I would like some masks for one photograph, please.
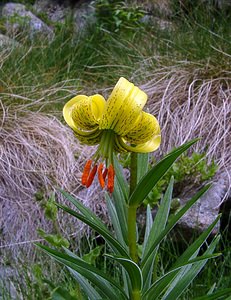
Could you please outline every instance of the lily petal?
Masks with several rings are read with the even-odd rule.
[[[94,129],[96,130],[85,132],[87,131],[78,131],[78,134],[75,130],[75,135],[81,143],[92,146],[93,145],[98,145],[101,139],[102,131],[98,130],[98,128]]]
[[[126,141],[132,144],[142,144],[152,139],[153,136],[157,136],[160,135],[160,127],[158,122],[156,118],[152,115],[148,113],[142,112],[136,122],[133,128],[124,136],[123,136]]]
[[[144,106],[147,101],[147,95],[142,91],[127,80],[125,78],[121,77],[114,88],[107,102],[107,105],[103,114],[102,119],[99,125],[100,129],[111,129],[115,131],[119,135],[124,135],[132,129]]]
[[[67,123],[72,129],[78,133],[79,130],[91,130],[95,128],[98,124],[102,116],[106,103],[105,99],[100,95],[97,94],[92,96],[88,97],[84,95],[79,95],[73,98],[67,102],[63,109],[63,114],[64,118]]]
[[[158,148],[161,142],[161,135],[155,135],[157,136],[153,136],[153,138],[148,141],[147,142],[142,144],[134,145],[127,144],[126,140],[125,140],[121,137],[117,136],[116,139],[116,144],[119,149],[121,149],[120,152],[123,152],[121,151],[123,148],[123,151],[134,152],[146,153],[154,151]]]

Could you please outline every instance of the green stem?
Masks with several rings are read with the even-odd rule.
[[[128,206],[128,240],[129,252],[131,257],[133,261],[137,263],[138,259],[137,251],[136,238],[136,214],[137,206]],[[135,153],[131,153],[130,175],[130,195],[131,195],[135,188],[137,183],[137,154]]]
[[[141,298],[141,294],[139,290],[138,291],[136,290],[134,291],[132,291],[132,295],[130,296],[132,296],[132,300],[140,300]]]
[[[129,206],[128,209],[128,240],[129,252],[131,257],[133,261],[137,263],[138,259],[137,251],[136,238],[136,213],[137,207],[131,206]]]
[[[136,263],[138,262],[137,244],[136,239],[137,235],[136,234],[136,218],[137,206],[129,206],[128,204],[128,241],[129,253],[132,260]],[[137,153],[131,153],[130,175],[130,195],[131,195],[136,187],[137,183],[137,161],[138,161],[137,157]],[[131,299],[134,300],[140,300],[141,298],[141,292],[136,290],[132,290],[131,293]]]

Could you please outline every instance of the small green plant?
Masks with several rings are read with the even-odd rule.
[[[140,20],[145,14],[145,11],[138,6],[128,6],[125,1],[101,0],[95,0],[94,3],[96,10],[96,16],[99,26],[111,31],[117,32],[123,28],[135,28],[138,24],[141,25]]]
[[[169,180],[173,175],[174,179],[174,195],[177,196],[181,193],[185,186],[189,186],[191,183],[194,187],[202,185],[206,181],[211,179],[216,173],[218,165],[213,161],[209,164],[206,157],[206,153],[201,153],[193,152],[191,156],[183,155],[174,163],[166,174],[162,178],[154,188],[148,196],[144,203],[146,204],[150,204],[151,206],[156,205],[161,198],[168,185]]]
[[[57,221],[57,215],[58,211],[55,200],[55,193],[53,192],[50,197],[46,201],[41,192],[37,192],[36,194],[36,198],[40,203],[41,206],[44,210],[45,217],[52,222],[54,230],[54,233],[50,234],[47,234],[44,230],[40,228],[37,230],[39,235],[52,245],[58,247],[64,247],[68,248],[70,244],[69,243],[67,239],[63,237],[60,231]]]

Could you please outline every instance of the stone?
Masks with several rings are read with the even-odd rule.
[[[84,32],[87,27],[88,26],[96,22],[95,13],[95,9],[93,5],[90,5],[90,1],[86,1],[84,2],[79,4],[74,7],[74,11],[73,15],[74,17],[74,21],[75,31],[79,32]]]
[[[25,5],[17,3],[7,3],[2,9],[2,15],[6,20],[5,24],[7,35],[11,36],[15,36],[25,31],[29,33],[29,37],[32,38],[36,35],[39,34],[50,39],[54,38],[54,33],[52,29],[41,20],[32,13],[33,12],[28,11]]]
[[[53,22],[59,22],[63,23],[65,20],[67,16],[67,15],[71,13],[71,9],[70,6],[65,5],[65,3],[58,2],[53,0],[36,0],[33,6],[33,8],[36,12],[37,13],[43,13],[45,12],[48,18]]]
[[[13,39],[12,39],[5,35],[1,34],[0,35],[0,48],[7,48],[18,47],[20,44],[16,41]]]
[[[225,179],[224,178],[225,174],[221,174],[223,175],[219,175],[219,179],[213,183],[210,189],[198,200],[180,220],[177,225],[176,231],[188,241],[195,234],[199,234],[203,232],[216,218],[220,212],[220,207],[225,198],[227,194],[228,187]],[[192,191],[186,191],[181,195],[179,197],[181,202],[181,206],[184,206],[190,198],[191,199],[199,190],[199,189]],[[220,227],[219,222],[213,231],[213,235],[217,234]]]

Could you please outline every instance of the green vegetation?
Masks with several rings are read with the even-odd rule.
[[[174,195],[178,196],[185,186],[190,186],[191,184],[195,187],[197,186],[201,186],[204,182],[213,178],[216,172],[218,167],[214,161],[209,164],[206,159],[206,153],[199,153],[193,152],[191,156],[182,155],[179,160],[174,163],[170,169],[162,178],[154,188],[148,196],[145,202],[147,204],[153,205],[158,203],[166,189],[171,178],[173,175],[175,184],[174,189]]]
[[[38,39],[30,41],[26,33],[18,35],[17,40],[21,45],[12,49],[6,49],[1,53],[0,66],[0,97],[4,107],[25,107],[29,105],[30,110],[48,113],[58,112],[59,117],[64,103],[79,92],[89,94],[103,90],[106,96],[108,91],[103,89],[114,84],[120,76],[134,79],[139,83],[144,83],[155,78],[157,83],[160,78],[170,78],[172,69],[177,70],[185,78],[185,72],[188,86],[195,80],[195,92],[199,91],[206,80],[228,90],[231,58],[230,59],[231,47],[230,36],[231,32],[230,19],[224,12],[199,6],[190,7],[190,1],[186,8],[174,6],[175,11],[173,16],[168,19],[169,27],[162,29],[158,23],[140,23],[140,18],[145,15],[145,11],[139,7],[135,9],[125,5],[124,1],[97,0],[96,24],[91,25],[82,33],[76,33],[71,18],[68,18],[64,24],[51,24],[55,31],[55,38],[51,41]],[[13,277],[12,281],[25,299],[58,299],[58,295],[64,290],[77,299],[85,299],[80,290],[67,270],[50,261],[40,254],[32,265],[26,261],[26,255],[24,251],[17,266],[19,274],[23,274],[21,283]],[[166,189],[170,177],[174,175],[176,183],[175,188],[180,190],[182,185],[196,179],[199,184],[213,177],[218,166],[218,162],[208,162],[206,151],[208,145],[206,144],[201,155],[195,151],[191,157],[183,156],[179,161],[175,163],[170,171],[154,189],[147,202],[156,203]],[[179,299],[190,300],[203,295],[211,290],[218,291],[223,290],[231,286],[230,274],[231,266],[231,247],[224,234],[216,250],[223,253],[222,257],[208,262],[204,270]],[[73,238],[70,242],[70,249],[79,242],[80,246],[79,253],[85,253],[85,260],[93,264],[101,265],[110,264],[112,277],[116,276],[111,263],[103,256],[105,248],[92,232],[91,240],[77,241]],[[156,262],[156,274],[159,275],[179,257],[182,252],[182,248],[188,247],[188,242],[176,243],[170,236],[160,245],[160,252]],[[52,199],[40,205],[44,206],[46,216],[53,225],[54,229],[53,235],[40,230],[40,234],[43,238],[57,246],[68,245],[67,241],[60,234],[56,221],[57,212]],[[7,290],[0,286],[4,293],[4,299],[12,299]],[[176,105],[180,105],[185,99],[180,96]],[[5,32],[4,25],[0,23],[0,32]],[[177,82],[181,89],[185,88],[184,84]],[[44,280],[44,276],[49,277],[49,283]],[[212,146],[217,144],[212,142]]]

